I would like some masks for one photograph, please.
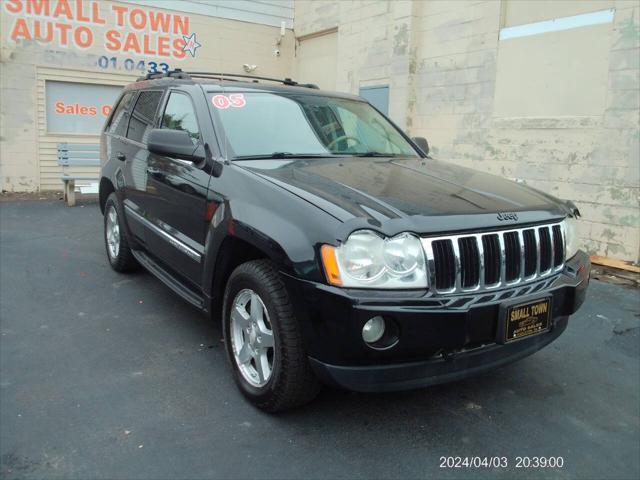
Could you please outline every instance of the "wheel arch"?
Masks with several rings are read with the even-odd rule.
[[[109,195],[115,191],[115,188],[113,184],[110,179],[106,177],[102,177],[99,184],[99,204],[101,212],[104,214],[105,205]]]
[[[221,314],[222,303],[225,288],[228,280],[231,274],[236,268],[242,264],[252,260],[265,259],[271,259],[271,257],[265,250],[246,240],[234,235],[227,235],[222,241],[216,253],[213,265],[213,270],[210,282],[210,312],[213,314]]]

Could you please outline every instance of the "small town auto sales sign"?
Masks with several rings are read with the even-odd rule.
[[[198,44],[195,33],[190,31],[190,16],[145,8],[91,0],[3,0],[2,5],[7,14],[14,16],[9,28],[9,38],[15,42],[23,40],[85,50],[95,47],[101,47],[108,53],[141,56],[152,56],[162,59],[179,60],[188,55],[195,57]]]

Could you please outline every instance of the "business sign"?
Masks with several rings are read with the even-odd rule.
[[[98,134],[110,112],[115,101],[123,87],[108,85],[86,84],[69,82],[47,81],[45,83],[47,132],[52,133]]]
[[[153,9],[92,0],[3,0],[2,5],[3,10],[13,17],[8,29],[8,38],[14,42],[25,41],[34,41],[40,44],[84,51],[96,47],[108,54],[122,54],[130,56],[149,57],[157,64],[183,59],[188,55],[195,57],[200,44],[196,38],[196,34],[190,30],[190,16],[179,13],[171,13]]]

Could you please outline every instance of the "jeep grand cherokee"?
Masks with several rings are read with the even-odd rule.
[[[409,138],[385,116],[358,96],[319,91],[316,86],[260,78],[175,71],[147,76],[125,88],[106,123],[101,139],[102,166],[100,192],[107,256],[112,268],[121,273],[143,266],[185,300],[222,321],[225,346],[237,385],[250,402],[267,411],[280,411],[312,400],[323,382],[363,392],[409,389],[464,378],[530,355],[556,339],[567,327],[568,318],[584,301],[590,270],[588,255],[577,249],[574,223],[578,212],[574,205],[524,185],[430,158],[426,140]]]

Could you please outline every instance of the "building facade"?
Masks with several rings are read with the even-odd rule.
[[[62,167],[58,165],[57,144],[64,142],[90,144],[99,142],[98,133],[120,89],[147,71],[180,68],[185,70],[244,73],[245,63],[256,75],[282,77],[290,74],[294,57],[293,1],[261,2],[191,1],[187,0],[135,1],[116,2],[107,0],[1,0],[0,6],[0,188],[4,191],[62,190],[61,174],[84,175],[97,173],[97,167]]]
[[[58,166],[56,145],[61,142],[96,143],[98,130],[118,89],[147,70],[177,68],[283,77],[319,84],[321,88],[358,93],[371,101],[411,135],[427,137],[434,157],[518,180],[562,198],[574,200],[583,214],[579,230],[585,248],[593,254],[637,262],[640,258],[640,145],[640,5],[638,0],[392,0],[349,1],[345,0],[213,0],[208,1],[8,0],[0,2],[0,188],[7,191],[61,190],[61,173],[83,174],[91,168]]]
[[[362,94],[388,113],[395,122],[413,136],[427,137],[434,157],[521,181],[561,198],[575,200],[583,216],[579,226],[584,247],[592,254],[636,262],[640,259],[640,224],[639,195],[640,161],[640,69],[640,3],[636,0],[513,0],[371,1],[353,2],[341,1],[295,1],[294,28],[297,41],[297,80],[314,81],[322,87]]]

